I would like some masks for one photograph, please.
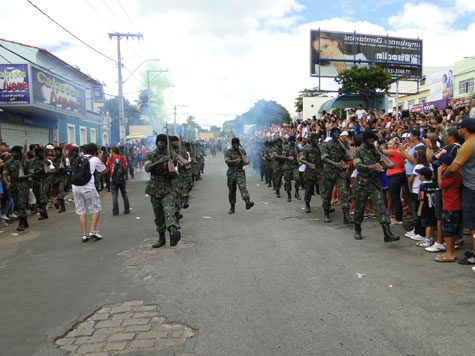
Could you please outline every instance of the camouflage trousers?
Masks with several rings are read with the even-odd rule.
[[[65,188],[67,179],[67,177],[62,177],[55,180],[54,179],[53,186],[56,199],[58,202],[63,201],[64,201],[65,192]]]
[[[193,163],[191,164],[192,166],[192,173],[193,177],[200,177],[200,167],[199,163]]]
[[[244,170],[240,171],[232,172],[228,171],[227,176],[227,183],[229,190],[229,204],[236,204],[236,197],[237,185],[241,193],[242,199],[245,200],[250,199],[250,196],[247,190],[246,185],[246,178]]]
[[[364,218],[364,211],[367,199],[370,197],[375,206],[376,211],[380,225],[385,223],[390,224],[391,222],[385,204],[384,196],[382,190],[380,186],[380,181],[378,177],[376,180],[368,184],[362,185],[358,178],[357,178],[353,187],[353,195],[355,199],[354,222],[358,224],[361,224]]]
[[[288,169],[284,169],[284,182],[285,180],[284,188],[286,192],[291,192],[292,188],[291,182],[293,178],[295,181],[295,190],[298,191],[299,187],[299,172],[298,167]]]
[[[273,176],[272,180],[273,180],[274,187],[276,190],[280,190],[282,183],[283,169],[279,167],[278,168],[274,167],[273,170]]]
[[[192,169],[186,169],[185,172],[183,188],[183,196],[189,197],[189,192],[191,191],[193,182],[192,177]]]
[[[341,205],[342,209],[349,209],[349,203],[347,183],[344,174],[326,175],[324,174],[322,177],[322,189],[323,187],[322,198],[323,202],[322,207],[325,209],[330,209],[331,205],[331,199],[333,188],[335,184],[339,192],[340,196]]]
[[[41,211],[45,211],[46,210],[46,206],[48,202],[48,193],[50,186],[50,182],[46,179],[42,180],[34,181],[32,186],[34,194],[36,198],[36,202]]]
[[[182,202],[184,181],[184,177],[180,174],[177,178],[172,180],[172,189],[175,206],[175,212],[180,212],[182,206]]]
[[[14,201],[16,214],[20,217],[26,217],[27,215],[28,194],[29,194],[28,183],[26,182],[17,182],[12,184],[10,188],[11,193]]]
[[[264,174],[266,182],[271,182],[272,180],[272,174],[273,170],[272,169],[272,165],[270,161],[268,160],[267,160],[263,162],[264,170]]]
[[[305,194],[304,201],[306,202],[310,202],[312,197],[312,193],[314,192],[314,188],[316,184],[321,185],[321,181],[320,174],[316,173],[316,170],[311,170],[308,166],[307,168],[308,172],[306,171],[304,175],[305,183]]]
[[[151,201],[155,216],[155,223],[157,232],[165,232],[167,229],[167,227],[174,226],[178,226],[175,214],[175,206],[174,202],[173,193],[169,191],[169,193],[161,197],[151,196]]]

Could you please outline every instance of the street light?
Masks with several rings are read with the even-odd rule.
[[[126,81],[136,72],[138,68],[142,66],[144,64],[151,61],[157,61],[157,62],[161,60],[159,59],[148,59],[144,61],[137,66],[131,73],[122,83],[125,84]]]

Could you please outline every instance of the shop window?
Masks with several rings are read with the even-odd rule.
[[[460,95],[473,93],[474,91],[474,78],[469,79],[465,80],[459,82],[459,93]]]
[[[427,98],[426,97],[423,97],[419,98],[419,104],[422,105],[425,103],[426,103]]]
[[[408,102],[408,109],[411,109],[414,105],[415,107],[415,100],[411,100],[409,101]]]
[[[67,127],[67,137],[68,143],[75,144],[76,144],[75,126],[75,125],[68,124]]]

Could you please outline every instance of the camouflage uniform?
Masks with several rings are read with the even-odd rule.
[[[295,159],[291,160],[285,160],[284,167],[284,182],[285,180],[284,188],[287,193],[290,193],[292,189],[291,183],[293,178],[295,181],[295,190],[297,194],[299,187],[298,181],[299,177],[299,172],[298,167],[299,169],[298,158],[299,157],[298,146],[294,143],[293,145],[289,143],[289,144],[284,147],[283,154],[286,158],[291,156]]]
[[[171,226],[178,226],[177,220],[175,214],[175,204],[172,189],[172,182],[173,178],[170,178],[168,170],[167,162],[156,166],[152,169],[150,179],[144,192],[151,197],[151,201],[155,216],[155,224],[158,233],[163,233]],[[148,153],[145,167],[158,161],[162,158],[167,155],[166,150],[160,151],[156,149],[152,152]]]
[[[246,185],[246,178],[244,168],[244,164],[241,160],[241,162],[233,165],[228,166],[227,175],[227,183],[229,190],[229,201],[231,205],[236,204],[236,191],[238,185],[243,200],[249,200],[250,196],[247,190]],[[239,157],[246,156],[246,152],[241,149],[240,152],[236,151],[235,149],[231,148],[226,151],[224,157],[225,161],[230,160],[235,160]]]
[[[53,177],[53,184],[56,200],[58,204],[64,207],[64,202],[65,190],[67,182],[67,178],[68,170],[66,166],[65,158],[55,156],[52,161],[53,165],[54,165],[55,169]]]
[[[307,163],[305,168],[304,178],[306,182],[305,189],[305,193],[304,202],[310,202],[315,184],[321,184],[322,162],[320,148],[317,146],[309,145],[305,147],[300,156],[301,161],[315,165],[315,169],[312,169]]]
[[[274,148],[273,148],[271,152],[272,160],[273,184],[276,191],[280,190],[282,183],[283,169],[284,163],[282,158],[277,158],[272,156],[274,155],[272,154],[283,155],[283,147],[281,147],[276,144]]]
[[[322,191],[323,208],[329,211],[331,204],[331,197],[333,188],[335,183],[339,191],[342,210],[343,209],[349,209],[349,202],[347,184],[344,171],[330,164],[325,164],[322,175],[322,183],[323,193]],[[338,142],[332,139],[323,145],[321,160],[323,161],[327,158],[335,162],[341,162],[347,160],[347,155],[345,151]]]
[[[362,224],[366,202],[369,196],[375,205],[377,214],[380,224],[390,224],[391,221],[388,215],[383,194],[380,184],[380,173],[373,170],[358,170],[358,174],[353,186],[353,195],[355,199],[354,220],[355,224]],[[377,163],[382,163],[381,156],[373,149],[369,149],[361,145],[353,154],[353,164],[373,165]]]
[[[40,213],[46,214],[46,208],[48,201],[48,193],[50,185],[49,181],[47,179],[47,175],[45,171],[45,160],[41,160],[37,158],[31,160],[30,172],[33,178],[33,185],[32,183],[33,190]]]
[[[29,190],[28,187],[28,177],[19,178],[20,167],[24,167],[23,171],[28,176],[28,162],[23,166],[22,160],[16,160],[12,158],[6,162],[4,168],[4,174],[7,180],[7,181],[11,183],[10,189],[15,205],[15,210],[18,217],[25,218],[27,215],[27,207]]]

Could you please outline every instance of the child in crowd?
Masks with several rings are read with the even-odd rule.
[[[441,177],[445,171],[452,162],[454,158],[450,153],[444,153],[439,158],[440,165],[438,169],[438,174],[439,186],[442,190],[442,213],[441,228],[446,247],[446,253],[438,255],[434,258],[435,261],[440,262],[453,262],[456,260],[455,249],[455,241],[457,236],[459,236],[462,228],[462,210],[460,193],[461,195],[462,177],[458,171],[451,177],[443,179]]]
[[[420,190],[419,190],[421,182],[420,175],[416,172],[422,168],[428,168],[432,171],[431,165],[427,161],[425,151],[424,149],[417,149],[414,153],[415,164],[413,168],[411,176],[409,178],[409,182],[412,183],[412,192],[411,196],[413,205],[413,218],[414,230],[406,233],[406,237],[408,237],[416,241],[425,241],[425,229],[421,225],[421,220],[417,213],[420,204],[419,197]]]
[[[418,173],[418,177],[420,181],[419,194],[419,205],[417,211],[417,215],[420,220],[420,224],[421,228],[425,229],[425,239],[417,243],[417,247],[422,247],[429,248],[433,243],[432,234],[437,223],[435,215],[435,195],[438,188],[436,184],[432,181],[433,171],[427,167],[423,167],[415,171]]]

